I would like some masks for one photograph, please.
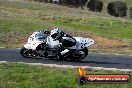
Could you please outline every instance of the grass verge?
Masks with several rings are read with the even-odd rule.
[[[71,69],[50,67],[42,66],[37,66],[24,64],[10,63],[0,63],[0,88],[131,88],[132,84],[132,83],[124,84],[94,84],[82,85],[78,85],[76,82],[76,77],[78,74],[78,69]],[[132,73],[128,72],[114,71],[96,70],[90,69],[86,69],[88,74],[125,74],[127,73],[132,74]]]

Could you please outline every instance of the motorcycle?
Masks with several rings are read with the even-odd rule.
[[[50,35],[50,32],[49,31],[45,31],[45,33],[43,32],[35,32],[28,38],[28,42],[25,44],[24,45],[20,50],[20,53],[23,57],[28,58],[33,58],[37,56],[53,59],[54,58],[58,58],[56,59],[60,60],[60,58],[65,58],[63,59],[78,61],[84,59],[88,54],[88,47],[92,46],[94,44],[94,40],[90,39],[91,38],[77,37],[72,37],[75,38],[76,42],[75,52],[71,54],[61,55],[60,52],[61,42],[60,44],[58,40],[54,40]]]

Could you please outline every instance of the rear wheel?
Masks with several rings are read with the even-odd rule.
[[[23,57],[28,58],[33,58],[35,54],[34,55],[33,50],[29,49],[27,49],[24,47],[23,46],[20,50],[20,53]]]

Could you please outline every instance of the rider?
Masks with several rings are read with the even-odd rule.
[[[74,52],[76,47],[76,40],[71,36],[66,33],[65,33],[58,28],[53,29],[50,33],[51,37],[55,40],[53,41],[57,40],[61,43],[61,47],[60,52],[61,55],[64,55],[69,53],[70,54]]]

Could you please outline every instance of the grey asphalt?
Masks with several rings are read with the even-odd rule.
[[[83,61],[77,62],[60,61],[54,60],[50,60],[47,58],[32,58],[34,59],[28,58],[23,58],[19,53],[19,49],[11,49],[1,48],[0,51],[0,61],[15,62],[19,62],[34,63],[49,64],[65,65],[81,66],[85,66],[98,67],[110,68],[125,69],[132,69],[132,56],[116,55],[104,54],[100,54],[90,53]]]

